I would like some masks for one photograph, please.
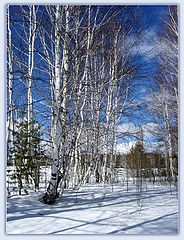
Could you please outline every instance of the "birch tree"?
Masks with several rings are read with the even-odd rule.
[[[11,149],[13,146],[14,137],[13,136],[14,123],[13,114],[13,59],[12,42],[11,23],[9,8],[9,6],[8,5],[7,12],[7,23],[8,39],[7,44],[8,62],[8,101],[9,99],[8,106],[8,125],[7,138],[8,150],[11,151]],[[12,155],[12,162],[14,166],[15,164],[14,157]]]
[[[36,9],[35,5],[30,5],[29,8],[29,30],[28,49],[28,79],[27,83],[28,87],[28,93],[27,97],[28,103],[27,115],[28,131],[28,142],[30,159],[30,163],[26,163],[32,165],[35,160],[33,155],[34,155],[32,143],[33,141],[33,135],[32,137],[34,127],[33,124],[34,124],[33,117],[33,92],[32,94],[33,79],[34,59],[34,53],[35,49],[34,49],[36,34]],[[38,176],[34,177],[37,178],[37,177]]]
[[[127,112],[131,115],[133,110],[137,107],[134,93],[139,77],[139,62],[136,58],[137,51],[136,46],[141,41],[144,31],[135,19],[140,19],[138,8],[125,6],[87,6],[59,5],[37,6],[28,6],[14,7],[17,11],[14,25],[19,25],[15,29],[16,40],[13,45],[22,42],[22,48],[15,48],[16,64],[19,74],[14,74],[18,79],[25,94],[20,97],[20,104],[17,109],[23,109],[23,116],[27,114],[28,126],[28,142],[31,147],[32,137],[33,119],[39,119],[47,133],[44,138],[52,148],[52,155],[51,178],[46,191],[41,201],[49,204],[53,203],[66,186],[76,189],[82,184],[89,181],[92,176],[96,176],[97,181],[107,182],[107,171],[113,171],[116,159],[116,148],[118,135],[117,126],[126,117]]]
[[[159,69],[155,77],[156,78],[156,82],[160,92],[159,95],[161,97],[157,97],[157,103],[161,106],[164,129],[165,141],[166,157],[168,160],[168,167],[167,174],[169,180],[174,181],[176,180],[176,172],[177,164],[176,159],[177,151],[177,145],[178,137],[177,139],[178,111],[178,23],[177,6],[168,6],[168,18],[165,22],[165,34],[160,36],[161,46],[160,52],[157,59],[159,64]]]
[[[69,6],[64,6],[65,18],[65,35],[62,60],[62,66],[61,63],[61,50],[60,46],[61,42],[61,35],[62,7],[57,4],[55,14],[55,73],[55,79],[53,89],[53,127],[52,125],[53,131],[53,159],[51,171],[51,179],[48,186],[46,194],[42,197],[42,202],[52,204],[58,196],[57,190],[61,177],[59,170],[60,170],[62,163],[63,175],[63,180],[65,177],[66,171],[65,161],[66,161],[65,157],[66,129],[66,103],[67,99],[68,65],[68,49],[69,15]]]

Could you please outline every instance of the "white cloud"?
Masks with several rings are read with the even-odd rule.
[[[135,143],[133,140],[132,142],[122,143],[117,144],[117,152],[120,153],[126,153],[130,152],[131,147],[136,144]]]
[[[137,132],[139,129],[139,128],[134,125],[136,124],[130,123],[124,123],[120,125],[118,125],[116,129],[117,133],[128,133],[132,134]]]
[[[156,133],[159,133],[159,125],[153,122],[148,122],[150,123],[143,124],[142,126],[144,142],[144,146],[146,150],[151,151],[157,149],[161,149],[163,144],[162,142],[155,142],[154,137]],[[133,123],[125,123],[123,124],[117,126],[117,131],[120,135],[122,132],[122,134],[126,133],[125,135],[125,139],[127,134],[128,137],[128,134],[138,136],[139,130],[140,132],[140,127],[136,127]],[[135,145],[136,141],[136,140],[127,139],[126,138],[127,142],[117,144],[117,152],[123,153],[127,153],[130,151],[131,147]]]
[[[145,151],[152,152],[156,151],[161,152],[163,153],[165,150],[164,143],[163,141],[160,141],[156,142],[145,142],[144,144],[144,148],[147,150]]]

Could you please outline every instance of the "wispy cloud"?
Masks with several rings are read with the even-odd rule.
[[[123,154],[129,153],[132,146],[135,145],[136,142],[134,141],[130,141],[132,142],[121,143],[117,144],[117,149],[116,149],[118,153],[125,153]]]

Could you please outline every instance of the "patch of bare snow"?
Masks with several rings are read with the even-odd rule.
[[[126,186],[118,185],[112,187],[92,184],[81,187],[79,191],[70,190],[66,190],[63,196],[53,205],[45,205],[38,200],[41,193],[36,193],[32,192],[29,197],[28,195],[11,197],[7,202],[7,219],[6,230],[7,234],[177,234],[178,230],[178,201],[175,189],[171,189],[169,185],[158,185],[154,186],[150,184],[143,190],[141,196],[136,190],[135,185],[129,183],[129,191],[127,192]]]

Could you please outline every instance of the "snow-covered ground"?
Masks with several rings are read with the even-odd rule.
[[[29,196],[14,196],[7,200],[7,216],[6,233],[9,234],[177,234],[179,225],[178,218],[178,199],[177,194],[174,189],[171,189],[169,185],[162,185],[158,183],[154,186],[149,184],[143,190],[142,195],[139,195],[134,184],[130,183],[128,192],[125,186],[118,184],[112,187],[92,184],[81,187],[80,190],[66,190],[63,196],[53,205],[45,205],[38,200],[41,193],[36,193],[32,192]]]

